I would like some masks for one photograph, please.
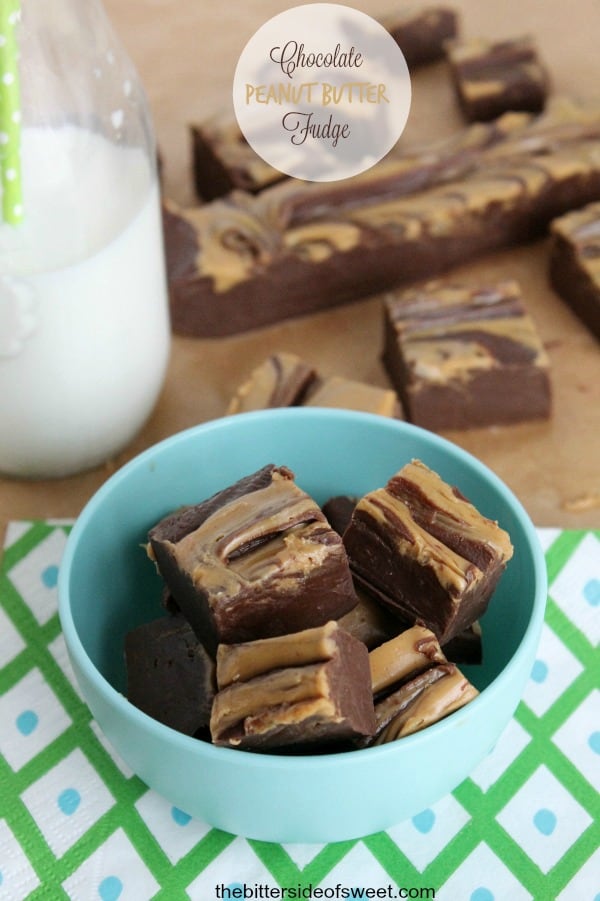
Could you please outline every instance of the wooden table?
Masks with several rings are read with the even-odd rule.
[[[547,285],[547,241],[492,255],[454,270],[455,277],[492,279],[512,275],[521,282],[528,307],[534,316],[551,359],[555,411],[549,422],[455,433],[446,435],[482,459],[514,490],[537,525],[580,528],[600,526],[599,428],[600,424],[600,358],[598,344]],[[9,519],[76,516],[90,496],[117,467],[147,446],[179,430],[221,415],[233,390],[254,366],[273,350],[288,350],[302,355],[325,373],[357,377],[382,385],[388,384],[380,362],[382,328],[380,299],[372,298],[338,309],[226,339],[194,340],[174,336],[170,366],[163,393],[150,420],[127,450],[101,468],[78,476],[54,481],[0,480],[0,533]],[[193,204],[188,123],[231,108],[231,90],[234,67],[246,41],[267,18],[293,5],[275,0],[248,0],[239,4],[214,4],[198,0],[105,0],[105,5],[146,86],[165,167],[165,194],[182,204]],[[501,38],[531,32],[551,73],[554,93],[593,99],[600,78],[597,42],[600,31],[600,4],[595,0],[578,0],[574,5],[561,0],[506,0],[502,3],[450,0],[453,7],[461,12],[463,34]],[[401,140],[409,142],[442,137],[462,125],[443,62],[418,70],[412,77],[413,100],[408,125]],[[394,4],[381,0],[357,0],[352,5],[376,17],[394,9]]]

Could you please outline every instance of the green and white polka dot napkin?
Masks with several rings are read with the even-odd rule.
[[[114,753],[90,715],[73,680],[58,619],[56,589],[58,571],[69,527],[66,522],[13,522],[7,531],[0,577],[0,899],[111,901],[238,898],[434,898],[445,901],[595,901],[600,898],[599,802],[600,776],[600,700],[597,646],[600,635],[600,531],[539,530],[549,571],[549,603],[537,659],[518,711],[488,758],[451,795],[388,831],[359,840],[323,845],[279,845],[247,840],[220,831],[194,819],[146,787]]]

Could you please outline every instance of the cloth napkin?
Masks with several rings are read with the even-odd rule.
[[[433,898],[445,901],[595,901],[600,898],[599,802],[600,774],[600,730],[597,645],[600,634],[600,531],[537,530],[546,555],[549,578],[549,600],[538,654],[520,706],[492,752],[455,791],[418,815],[386,831],[357,840],[321,845],[277,845],[227,834],[193,818],[148,788],[113,751],[84,704],[70,667],[57,613],[57,577],[70,523],[58,521],[12,522],[6,533],[0,577],[0,900],[73,898],[77,901],[143,901],[147,899],[210,901],[222,898]]]

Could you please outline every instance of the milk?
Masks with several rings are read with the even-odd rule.
[[[125,446],[148,418],[163,384],[168,358],[170,336],[158,185],[144,153],[139,149],[118,147],[97,134],[71,126],[57,130],[25,129],[22,134],[25,221],[19,228],[0,224],[0,472],[31,477],[61,476],[100,464]]]

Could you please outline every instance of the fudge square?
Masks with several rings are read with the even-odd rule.
[[[290,745],[319,745],[372,734],[375,730],[375,718],[367,647],[332,620],[322,626],[287,635],[233,645],[220,645],[217,652],[217,691],[213,704],[210,725],[213,744],[259,750]]]
[[[483,286],[457,285],[438,280],[402,292],[390,294],[384,300],[384,337],[383,362],[403,404],[408,420],[432,430],[459,429],[516,423],[521,421],[549,418],[551,411],[551,389],[548,358],[534,323],[524,308],[518,283],[514,279]]]
[[[127,633],[125,640],[125,654],[127,677],[127,699],[148,715],[168,726],[188,735],[195,735],[200,730],[208,728],[215,689],[215,664],[185,619],[179,615],[166,615],[139,626]]]
[[[509,536],[498,524],[482,515],[461,493],[459,489],[444,482],[441,477],[419,460],[413,460],[392,477],[385,486],[369,493],[358,501],[343,539],[357,583],[392,611],[408,627],[420,622],[433,632],[442,647],[483,615],[513,550]]]
[[[553,288],[587,327],[600,339],[600,203],[592,203],[579,210],[568,213],[554,220],[551,225],[550,272],[550,280]]]
[[[176,512],[160,521],[149,533],[147,549],[182,613],[209,650],[214,651],[218,643],[234,643],[298,631],[336,619],[348,612],[357,602],[346,553],[341,538],[331,527],[315,501],[295,483],[293,473],[287,468],[269,464],[197,505]]]
[[[509,111],[541,112],[545,105],[549,87],[549,80],[545,69],[539,60],[535,44],[529,36],[495,42],[480,38],[448,41],[445,48],[458,100],[465,117],[470,121],[490,121]]]
[[[364,745],[385,743],[418,731],[442,719],[466,704],[479,694],[476,689],[446,657],[432,631],[418,624],[371,651],[369,657],[377,727],[375,733],[362,741]]]

